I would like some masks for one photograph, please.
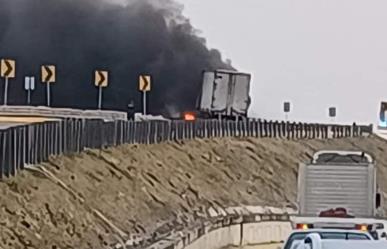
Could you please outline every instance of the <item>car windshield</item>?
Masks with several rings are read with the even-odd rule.
[[[344,232],[312,232],[314,233],[318,233],[322,239],[341,240],[371,240],[370,237],[365,234],[358,233]],[[310,232],[298,232],[300,233],[295,233],[291,235],[286,244],[284,248],[285,249],[291,249],[295,248],[294,245],[305,238]]]

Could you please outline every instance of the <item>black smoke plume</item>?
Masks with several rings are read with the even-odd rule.
[[[171,0],[120,0],[119,4],[106,0],[0,0],[0,57],[17,59],[17,78],[9,81],[9,104],[22,105],[26,104],[26,92],[24,88],[24,76],[33,75],[37,77],[37,88],[32,95],[32,104],[37,105],[45,105],[45,86],[40,81],[40,65],[45,64],[55,64],[57,68],[57,81],[52,87],[52,106],[96,109],[97,105],[97,88],[93,85],[94,69],[105,69],[110,71],[110,85],[104,92],[104,109],[126,110],[130,100],[134,100],[137,110],[141,110],[141,95],[138,89],[138,75],[150,73],[153,77],[153,88],[149,96],[149,110],[155,114],[161,113],[166,114],[169,110],[180,111],[194,108],[200,85],[202,69],[231,68],[230,64],[223,62],[219,51],[207,49],[204,39],[196,35],[196,31],[182,14],[182,6]],[[0,87],[0,100],[2,104],[4,84],[2,80]]]

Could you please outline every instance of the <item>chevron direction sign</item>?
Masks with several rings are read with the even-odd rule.
[[[56,67],[53,65],[44,65],[42,66],[41,67],[41,80],[43,83],[47,83],[47,84],[51,83],[55,83],[56,79]]]
[[[139,91],[146,92],[152,91],[151,90],[151,76],[147,75],[140,75],[139,80]]]
[[[6,78],[15,78],[16,67],[16,63],[15,60],[7,59],[2,59],[0,64],[1,70],[1,77]]]
[[[108,75],[109,75],[108,71],[102,71],[98,70],[96,71],[95,72],[95,86],[100,87],[107,87],[109,82],[108,81]]]

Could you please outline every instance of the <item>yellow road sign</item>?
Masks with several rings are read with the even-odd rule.
[[[97,70],[96,72],[95,70],[95,86],[100,87],[107,87],[108,85],[108,78],[109,74],[108,71],[101,71]]]
[[[139,78],[139,90],[143,92],[146,92],[151,91],[151,76],[147,75],[141,75]]]
[[[15,60],[6,59],[2,59],[0,64],[1,70],[1,74],[0,76],[4,78],[15,78],[16,64]]]
[[[44,83],[54,83],[56,80],[56,67],[53,65],[45,65],[41,66],[41,81]]]

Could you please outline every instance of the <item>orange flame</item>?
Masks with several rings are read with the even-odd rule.
[[[196,119],[195,115],[192,113],[185,113],[184,116],[184,120],[187,121],[195,121]]]

